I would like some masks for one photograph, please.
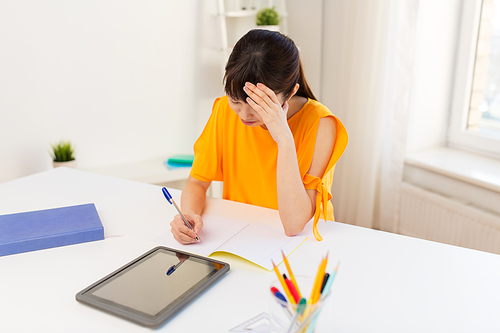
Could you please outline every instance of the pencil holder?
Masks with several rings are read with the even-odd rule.
[[[322,294],[314,302],[314,296],[311,296],[313,287],[315,280],[312,276],[295,276],[296,284],[298,287],[298,294],[294,296],[289,290],[285,290],[281,281],[277,280],[273,281],[270,287],[269,300],[270,305],[269,312],[269,332],[278,333],[311,333],[315,332],[315,325],[323,307],[330,297],[330,293]]]

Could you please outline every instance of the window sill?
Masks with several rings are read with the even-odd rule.
[[[495,159],[482,156],[452,148],[442,147],[428,149],[421,151],[406,154],[403,181],[473,206],[489,212],[500,214],[500,173],[500,161]]]

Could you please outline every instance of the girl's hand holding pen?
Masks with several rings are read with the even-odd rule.
[[[197,243],[196,238],[203,226],[203,222],[200,215],[195,215],[194,216],[183,214],[194,230],[190,230],[185,224],[180,214],[174,215],[174,220],[170,223],[171,227],[171,231],[174,237],[179,243],[187,245],[188,244]]]
[[[262,119],[273,138],[275,142],[279,145],[289,140],[293,141],[293,136],[289,128],[287,121],[287,115],[289,106],[287,100],[282,104],[273,90],[261,83],[257,83],[257,85],[247,82],[243,89],[248,96],[246,100],[249,105],[255,110]]]
[[[174,218],[174,220],[170,223],[172,228],[171,231],[178,242],[184,244],[190,244],[194,242],[201,242],[198,234],[202,228],[203,224],[201,216],[197,215],[184,215],[178,206],[166,187],[162,187],[162,191],[165,197],[170,204],[174,206],[178,213]]]

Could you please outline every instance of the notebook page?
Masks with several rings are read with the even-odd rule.
[[[287,255],[291,253],[308,238],[302,235],[298,235],[294,237],[288,237],[280,230],[262,223],[255,222],[250,224],[235,236],[220,246],[218,250],[232,253],[251,261],[271,271],[272,267],[271,258],[277,266],[283,260],[281,250]]]
[[[250,224],[248,222],[207,215],[202,215],[204,225],[199,235],[202,243],[197,243],[186,245],[178,243],[173,236],[170,230],[167,231],[152,239],[151,242],[161,245],[205,256],[207,256],[216,251],[216,249],[229,239]]]

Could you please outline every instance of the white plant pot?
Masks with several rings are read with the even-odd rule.
[[[75,160],[63,162],[59,162],[53,161],[53,167],[56,168],[60,166],[62,166],[72,168],[76,168],[77,164],[76,158]]]
[[[278,25],[261,25],[256,27],[258,28],[256,29],[261,29],[266,30],[275,31],[279,32],[280,26]]]

